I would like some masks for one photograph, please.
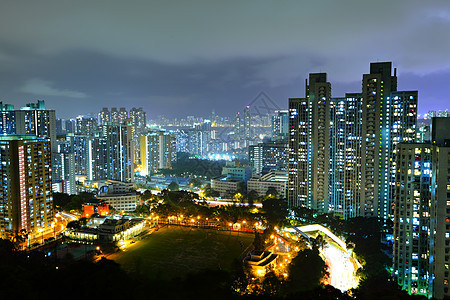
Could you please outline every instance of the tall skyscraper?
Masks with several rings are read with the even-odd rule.
[[[288,191],[288,199],[291,205],[296,206],[304,206],[326,212],[328,209],[328,179],[329,159],[330,125],[330,110],[331,84],[327,82],[325,73],[315,73],[309,75],[309,85],[306,81],[306,99],[289,99],[290,119],[290,147],[292,146],[290,153],[289,159],[292,163],[292,167]],[[296,184],[301,186],[295,187]]]
[[[33,135],[37,137],[50,138],[52,152],[56,151],[56,119],[54,110],[45,110],[45,102],[39,99],[37,103],[32,103],[28,104],[20,110],[15,111],[16,130],[15,134],[20,134]]]
[[[242,130],[241,117],[239,112],[237,112],[235,116],[233,125],[234,127],[234,135],[235,139],[240,139],[242,135]]]
[[[362,89],[363,104],[362,117],[363,122],[362,131],[362,177],[361,184],[364,190],[361,194],[361,208],[366,216],[378,216],[385,219],[392,218],[393,192],[395,177],[395,145],[400,142],[414,142],[417,113],[417,91],[407,92],[397,92],[397,82],[396,69],[392,77],[392,63],[388,62],[370,64],[370,74],[364,74]]]
[[[267,142],[249,146],[249,165],[253,174],[258,174],[267,173],[272,170],[286,172],[287,174],[288,168],[288,150],[287,143],[281,142]]]
[[[15,115],[14,106],[9,104],[3,104],[3,102],[0,102],[0,134],[15,134],[16,132],[16,126]]]
[[[396,166],[394,226],[393,267],[395,278],[400,287],[412,294],[418,294],[437,299],[449,298],[450,229],[450,118],[433,118],[432,131],[432,143],[401,143],[397,145]]]
[[[141,133],[146,127],[146,113],[147,112],[143,111],[142,107],[138,108],[134,108],[134,106],[130,111],[130,116],[132,124],[136,130],[136,133]]]
[[[130,182],[134,181],[134,139],[132,133],[132,125],[121,125],[102,125],[101,131],[104,135],[98,138],[106,140],[106,167],[107,179],[117,180],[125,182]]]
[[[247,105],[244,109],[243,131],[243,136],[245,139],[249,139],[252,138],[251,118],[251,113],[249,105],[248,107]]]
[[[159,132],[153,132],[141,135],[141,153],[142,169],[144,174],[151,174],[161,169],[168,169],[172,168],[172,164],[176,161],[176,144],[175,134],[161,131]]]
[[[417,91],[397,91],[397,76],[391,75],[392,65],[388,63],[371,63],[370,74],[363,75],[362,94],[348,94],[343,98],[331,98],[331,86],[324,73],[310,74],[309,82],[306,86],[306,99],[289,99],[289,170],[288,199],[291,206],[305,206],[325,212],[330,211],[345,218],[356,216],[378,216],[385,219],[392,218],[393,195],[395,185],[396,145],[401,142],[411,142],[415,141],[417,112]]]
[[[360,214],[361,170],[361,115],[362,111],[361,94],[346,94],[345,98],[332,98],[330,102],[331,113],[330,118],[330,127],[331,125],[330,138],[331,138],[329,147],[330,151],[329,180],[329,210],[336,215],[345,219],[353,217],[359,216]]]
[[[289,207],[311,207],[311,205],[308,201],[308,166],[309,162],[308,157],[308,132],[309,128],[308,105],[307,99],[303,98],[289,98],[289,150],[288,173],[288,191],[287,196]]]
[[[115,124],[119,124],[120,122],[119,116],[119,112],[118,112],[116,107],[112,107],[110,113],[110,119],[111,123]]]
[[[289,114],[288,110],[277,110],[279,111],[275,111],[275,115],[273,116],[272,117],[272,138],[275,140],[280,140],[287,139],[288,135],[288,131],[289,125],[288,127],[289,119]]]
[[[72,151],[72,148],[69,141],[66,140],[62,141],[57,141],[57,151],[53,155],[54,159],[53,162],[52,175],[53,182],[62,181],[65,188],[63,192],[71,195],[76,194],[75,171],[75,155]]]
[[[128,113],[126,109],[122,107],[119,110],[119,120],[120,124],[124,124],[127,123],[128,117]]]
[[[111,114],[108,109],[107,107],[103,107],[101,111],[99,112],[98,117],[99,124],[97,125],[105,125],[109,122],[111,122]]]
[[[79,116],[76,118],[76,122],[75,133],[78,135],[94,136],[94,134],[97,130],[97,119],[96,119],[92,117],[83,116]]]
[[[10,238],[18,234],[23,230],[27,232],[31,238],[37,238],[46,233],[52,232],[53,212],[51,155],[50,140],[27,136],[10,135],[12,136],[0,136],[0,167],[1,179],[0,192],[1,196],[0,201],[0,238]]]

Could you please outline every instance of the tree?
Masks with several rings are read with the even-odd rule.
[[[258,192],[257,192],[253,190],[252,190],[247,193],[247,199],[250,206],[254,206],[253,205],[256,200],[258,200],[259,196]]]
[[[139,204],[136,208],[135,213],[141,216],[143,215],[146,216],[150,214],[150,210],[149,207],[144,204],[140,205]]]
[[[262,283],[262,290],[263,294],[268,295],[275,295],[279,294],[284,282],[272,271],[271,271],[267,273],[266,274]]]
[[[145,190],[140,196],[140,198],[144,201],[150,200],[153,196],[152,192],[149,190]]]
[[[282,199],[271,198],[267,198],[267,199],[263,201],[263,205],[264,215],[268,223],[274,226],[284,226],[286,223],[288,212],[286,200]]]
[[[190,185],[195,188],[200,188],[202,186],[203,182],[198,178],[191,178],[189,181]]]
[[[171,191],[177,191],[179,190],[179,186],[178,183],[174,182],[171,182],[168,186],[167,188]]]
[[[211,188],[211,184],[209,183],[205,185],[204,192],[204,196],[207,197],[219,197],[220,195],[220,193],[216,191]]]
[[[278,193],[275,187],[269,187],[266,192],[266,196],[269,197],[274,197],[278,196]]]
[[[264,251],[265,249],[265,243],[264,239],[259,232],[255,231],[255,237],[253,243],[254,249],[258,251]]]
[[[327,268],[325,263],[320,256],[317,249],[305,249],[300,251],[296,257],[292,260],[289,266],[289,278],[287,283],[287,287],[290,293],[295,293],[301,291],[307,291],[312,290],[318,286],[323,278],[328,275]],[[306,270],[308,275],[306,277],[305,275]]]
[[[323,248],[326,244],[326,240],[325,242],[323,235],[319,234],[318,235],[315,239],[311,238],[312,246],[313,248],[318,250],[323,249]]]

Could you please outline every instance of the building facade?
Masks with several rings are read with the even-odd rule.
[[[0,137],[0,168],[2,184],[0,186],[1,193],[0,218],[0,238],[10,238],[22,232],[26,232],[32,238],[37,238],[45,233],[52,232],[53,216],[53,212],[51,154],[50,140],[27,136],[4,136]]]
[[[397,145],[396,158],[397,163],[395,192],[393,263],[393,267],[395,278],[400,287],[409,293],[423,295],[429,298],[440,299],[448,298],[450,294],[449,288],[450,238],[450,118],[432,118],[432,143],[401,143]]]

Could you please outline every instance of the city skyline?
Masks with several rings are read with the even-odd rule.
[[[352,4],[348,1],[304,4],[294,2],[278,3],[213,3],[198,1],[188,4],[177,2],[178,10],[173,10],[173,3],[148,3],[133,5],[118,2],[72,3],[46,1],[47,5],[31,3],[4,3],[0,15],[0,41],[3,46],[0,52],[0,100],[19,107],[39,99],[45,100],[48,108],[56,110],[58,118],[72,118],[88,112],[97,114],[103,107],[142,107],[148,114],[148,119],[154,119],[159,115],[178,117],[189,115],[210,115],[212,110],[231,116],[240,111],[263,90],[282,109],[287,108],[287,99],[304,95],[304,81],[307,73],[326,72],[333,83],[332,97],[343,97],[346,92],[356,92],[361,89],[361,80],[354,81],[361,74],[368,73],[369,62],[392,61],[399,71],[399,90],[419,90],[418,114],[423,114],[429,110],[445,110],[450,87],[446,83],[450,78],[450,60],[447,56],[450,46],[444,37],[450,26],[450,9],[443,0],[430,3],[405,1]],[[314,18],[320,10],[322,18],[319,23]]]

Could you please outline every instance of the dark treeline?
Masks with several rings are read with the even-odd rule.
[[[160,170],[161,175],[184,176],[191,175],[202,176],[206,176],[207,179],[209,179],[220,176],[222,171],[222,167],[224,167],[226,162],[224,161],[214,161],[203,159],[198,158],[194,158],[187,153],[178,152],[177,155],[177,161],[173,164],[172,169],[166,169]]]

